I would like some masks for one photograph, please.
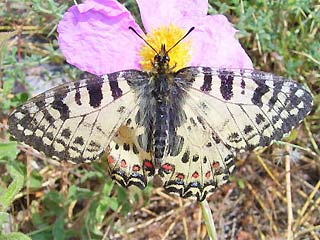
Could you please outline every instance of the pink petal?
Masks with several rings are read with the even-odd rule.
[[[149,32],[153,29],[162,26],[168,26],[171,24],[177,24],[176,20],[185,17],[199,17],[207,15],[208,5],[208,0],[183,0],[185,1],[177,0],[137,0],[137,4],[138,3],[143,24],[147,32]]]
[[[200,18],[184,19],[179,22],[186,30],[193,26],[196,28],[190,35],[191,40],[192,38],[193,49],[191,54],[192,58],[189,65],[196,66],[221,67],[234,68],[242,68],[253,69],[253,65],[251,60],[235,36],[236,30],[224,15],[210,15]]]
[[[89,0],[84,3],[71,7],[64,15],[58,26],[58,32],[59,34],[58,41],[60,48],[68,63],[74,65],[80,69],[86,71],[99,75],[126,69],[139,69],[139,57],[138,52],[142,42],[128,27],[131,26],[141,34],[142,31],[126,8],[114,0]]]

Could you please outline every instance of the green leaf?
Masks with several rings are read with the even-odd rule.
[[[37,189],[41,188],[42,182],[42,177],[39,173],[38,171],[32,171],[29,179],[29,185],[30,189]]]
[[[33,226],[34,226],[38,229],[40,229],[46,227],[47,227],[47,225],[44,220],[42,215],[41,214],[36,212],[37,213],[33,213],[32,216],[32,222]]]
[[[104,186],[103,191],[102,189],[102,194],[105,196],[110,196],[111,194],[111,192],[114,186],[114,181],[112,180],[108,181]]]
[[[8,165],[7,168],[8,171],[13,180],[11,184],[8,186],[7,191],[6,191],[0,195],[0,205],[1,209],[6,210],[13,201],[16,195],[22,189],[24,182],[24,177],[17,169],[10,165]]]
[[[243,180],[242,179],[238,179],[237,184],[238,185],[240,189],[245,189],[245,184]]]
[[[55,240],[65,239],[64,223],[64,219],[62,216],[58,218],[55,222],[53,226],[52,233],[54,237]]]
[[[38,240],[51,239],[53,238],[52,235],[51,227],[50,229],[48,228],[42,228],[33,232],[30,232],[29,234],[32,238],[32,240]]]
[[[94,193],[93,192],[89,190],[84,188],[80,188],[74,185],[72,185],[69,189],[68,196],[68,200],[79,200],[86,199],[92,197]]]
[[[117,186],[118,193],[117,196],[119,202],[129,201],[128,200],[128,194],[127,189],[124,188],[120,186]]]
[[[0,233],[0,239],[3,240],[31,240],[31,238],[30,238],[24,234],[23,233],[15,232],[13,233],[12,233],[1,235]]]
[[[103,220],[108,209],[109,209],[108,204],[108,202],[106,198],[104,198],[100,200],[96,209],[95,215],[96,215],[95,217],[98,223],[101,223]]]
[[[0,159],[4,159],[13,160],[15,159],[17,154],[18,154],[17,143],[18,142],[7,142],[3,143],[0,143]]]
[[[298,138],[299,132],[297,129],[293,129],[290,133],[285,139],[284,141],[287,142],[291,142]]]
[[[110,208],[114,211],[116,212],[118,210],[119,206],[119,204],[116,198],[107,198],[107,203]]]
[[[56,191],[51,191],[44,196],[43,200],[43,204],[46,208],[46,209],[48,216],[58,216],[63,215],[66,210],[65,205],[65,199],[63,196],[63,195]]]

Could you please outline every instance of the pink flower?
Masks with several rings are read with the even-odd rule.
[[[83,70],[99,75],[127,69],[144,69],[142,62],[148,62],[153,59],[145,59],[146,55],[142,54],[145,43],[127,27],[131,26],[144,37],[145,35],[128,10],[115,0],[87,0],[85,3],[73,6],[66,12],[59,24],[58,29],[59,36],[58,41],[61,49],[66,58],[67,62]],[[207,15],[208,2],[204,0],[137,0],[144,27],[147,32],[146,39],[155,45],[154,39],[160,38],[160,43],[167,43],[167,50],[172,44],[172,40],[165,39],[177,34],[170,34],[173,30],[179,33],[185,33],[192,27],[196,28],[180,44],[184,50],[175,58],[174,63],[183,62],[180,67],[193,66],[245,68],[253,69],[252,62],[234,35],[236,31],[224,15]],[[174,49],[168,54],[172,61],[170,54],[176,54],[179,50]],[[158,50],[161,46],[153,46]],[[158,38],[158,32],[162,32]]]

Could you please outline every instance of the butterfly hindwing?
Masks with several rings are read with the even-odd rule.
[[[213,192],[217,188],[228,181],[228,177],[234,168],[234,155],[217,137],[214,131],[208,123],[202,120],[200,113],[196,112],[193,106],[189,105],[188,100],[183,109],[186,116],[186,120],[177,130],[177,135],[182,137],[182,148],[180,152],[177,156],[166,156],[159,170],[160,177],[162,177],[166,191],[177,194],[182,197],[187,198],[195,198],[199,201],[204,200],[208,194]]]
[[[291,131],[312,109],[312,97],[308,91],[298,83],[271,74],[253,70],[233,69],[214,69],[202,67],[190,67],[180,70],[177,74],[177,78],[192,82],[192,87],[186,90],[188,96],[187,101],[200,111],[203,119],[207,121],[227,147],[239,150],[251,150],[259,146],[267,146],[274,140],[278,140]]]
[[[151,152],[146,152],[140,145],[138,141],[138,136],[144,133],[144,127],[138,125],[135,119],[138,113],[139,108],[137,106],[128,117],[126,121],[122,124],[116,133],[109,145],[107,153],[108,153],[108,160],[110,175],[114,179],[123,186],[126,187],[134,185],[142,189],[145,188],[150,177],[154,176],[155,170],[154,165],[153,165]]]
[[[41,94],[31,99],[26,103],[16,109],[9,119],[9,129],[16,139],[29,145],[51,157],[62,160],[68,160],[76,162],[81,162],[96,159],[105,149],[122,123],[136,106],[134,93],[126,80],[144,78],[140,71],[128,70],[129,71],[118,72],[106,75],[101,78],[96,76],[90,79],[64,84]]]

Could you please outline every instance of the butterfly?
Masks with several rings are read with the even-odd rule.
[[[194,198],[201,202],[211,193],[227,182],[235,167],[234,162],[237,152],[253,150],[258,147],[267,146],[287,134],[311,111],[313,103],[311,94],[300,84],[272,74],[254,70],[241,69],[214,68],[198,66],[191,66],[175,71],[169,64],[168,50],[162,44],[160,52],[155,54],[152,71],[126,70],[64,84],[36,96],[16,109],[9,118],[9,129],[18,141],[24,142],[54,159],[71,161],[75,163],[80,163],[97,159],[106,151],[110,175],[119,183],[126,187],[133,185],[143,189],[154,175],[158,175],[162,180],[164,189],[185,198]]]

